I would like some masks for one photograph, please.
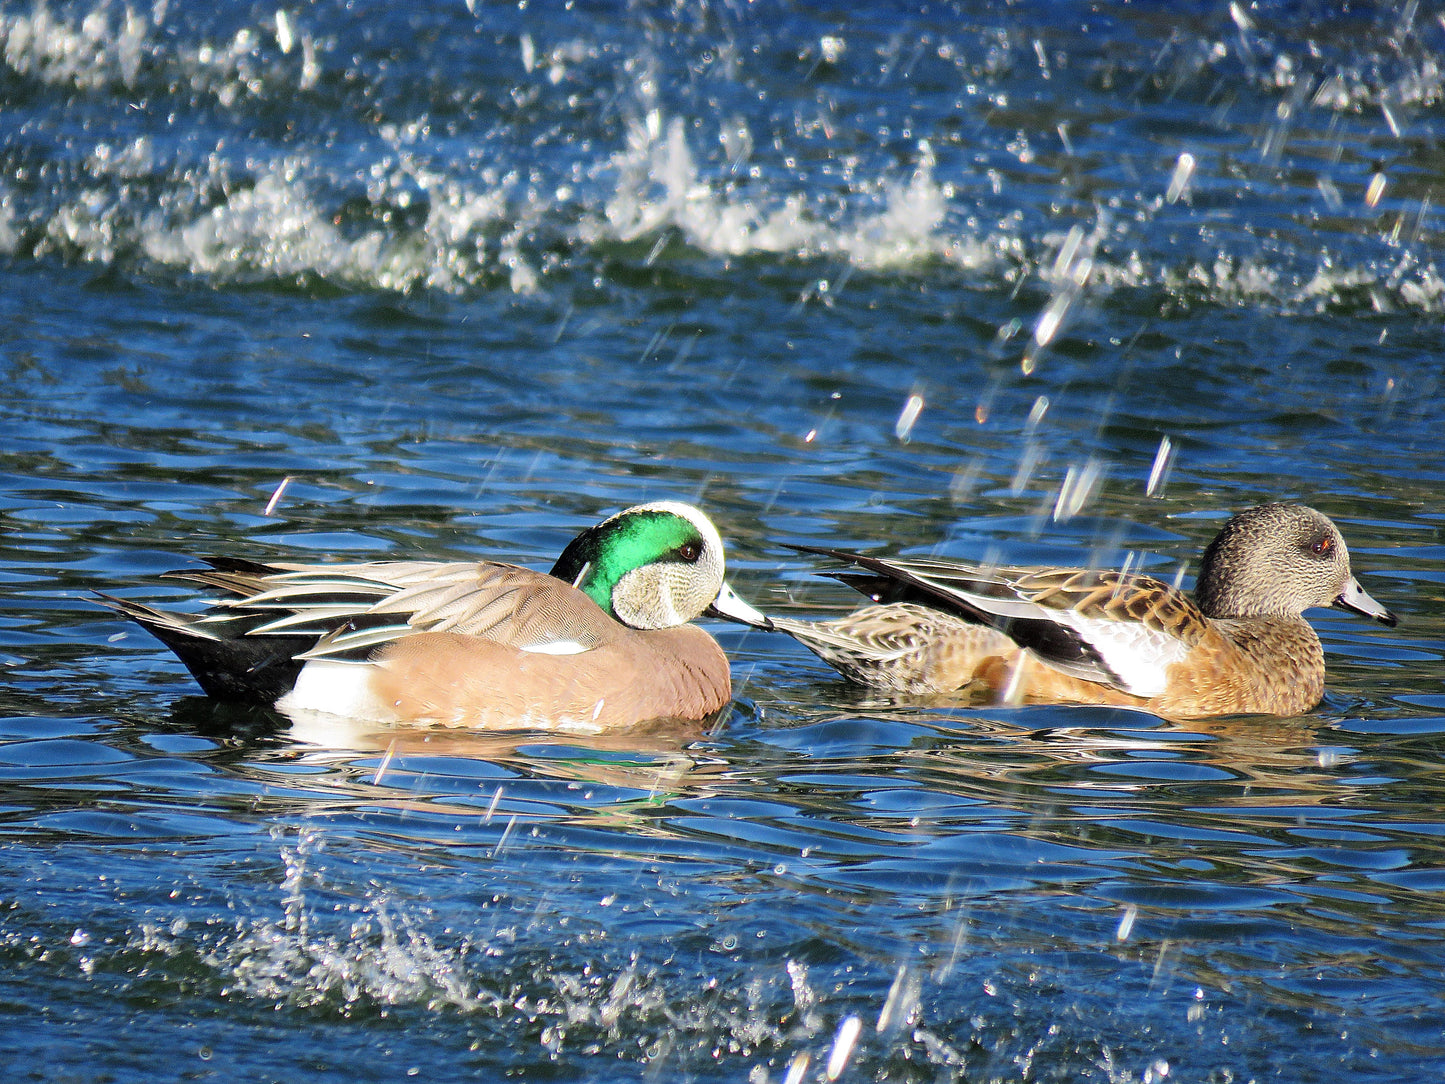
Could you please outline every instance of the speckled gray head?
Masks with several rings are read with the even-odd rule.
[[[1398,618],[1367,594],[1352,574],[1347,545],[1334,523],[1316,510],[1297,504],[1276,503],[1257,506],[1234,516],[1205,549],[1196,591],[1200,607],[1209,617],[1296,616],[1313,607],[1336,607],[1359,613],[1394,628]]]

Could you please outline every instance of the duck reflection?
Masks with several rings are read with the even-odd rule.
[[[727,767],[708,740],[721,719],[660,721],[593,735],[513,731],[505,732],[369,723],[317,713],[282,714],[268,709],[237,706],[198,696],[175,703],[170,720],[174,728],[211,737],[228,747],[222,756],[226,769],[274,792],[283,777],[292,796],[363,802],[371,810],[390,807],[442,817],[454,815],[474,820],[483,804],[486,822],[518,816],[617,820],[635,805],[657,805],[681,793],[699,794]],[[558,791],[558,782],[576,789]]]
[[[722,718],[571,736],[367,725],[330,717],[284,719],[271,713],[236,715],[201,697],[178,707],[174,724],[225,739],[232,748],[227,768],[281,798],[279,782],[293,799],[398,815],[469,827],[491,843],[508,823],[610,827],[654,839],[721,838],[732,829],[731,803],[744,803],[755,833],[766,822],[777,846],[753,839],[749,848],[781,854],[811,853],[826,863],[834,842],[858,833],[878,834],[878,848],[854,854],[850,843],[832,857],[847,865],[954,832],[975,832],[986,826],[1045,842],[1136,852],[1149,824],[1172,824],[1168,832],[1230,831],[1223,818],[1329,805],[1352,797],[1360,788],[1347,773],[1356,751],[1324,740],[1325,718],[1219,718],[1174,724],[1142,712],[1113,708],[926,709],[893,706],[880,698],[844,697],[836,705],[792,710],[761,727],[748,704]]]

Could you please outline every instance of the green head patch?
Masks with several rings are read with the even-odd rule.
[[[628,509],[581,533],[567,546],[551,570],[551,575],[572,584],[587,595],[612,617],[617,618],[612,596],[620,581],[629,573],[655,563],[669,561],[687,565],[695,564],[707,549],[707,541],[696,524],[664,503]]]

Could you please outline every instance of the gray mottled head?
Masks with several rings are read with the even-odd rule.
[[[1205,550],[1196,590],[1200,607],[1209,617],[1296,616],[1313,607],[1336,607],[1351,610],[1394,627],[1397,619],[1363,590],[1352,574],[1347,546],[1335,525],[1321,513],[1301,505],[1278,503],[1258,506],[1233,516]]]

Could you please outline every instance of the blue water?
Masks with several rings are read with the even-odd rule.
[[[424,4],[0,4],[0,1061],[23,1080],[1061,1081],[1418,1081],[1445,1071],[1445,756],[1441,200],[1445,27],[1431,5],[1283,4]],[[504,557],[546,568],[576,530],[623,506],[664,496],[702,503],[729,540],[730,579],[756,605],[800,617],[838,613],[856,601],[781,542],[866,546],[1016,562],[1091,561],[1186,573],[1227,513],[1264,499],[1306,499],[1340,522],[1366,590],[1403,617],[1394,631],[1333,611],[1312,614],[1329,654],[1329,693],[1308,717],[1171,724],[1103,708],[934,708],[849,689],[794,642],[720,625],[738,700],[716,727],[597,738],[311,729],[207,702],[164,648],[90,601],[95,589],[172,599],[159,574],[198,553],[262,557]]]

